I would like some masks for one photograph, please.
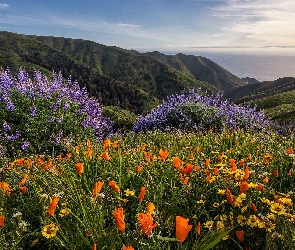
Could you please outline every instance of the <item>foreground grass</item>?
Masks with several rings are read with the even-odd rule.
[[[221,249],[294,249],[295,223],[294,199],[295,183],[294,170],[295,158],[293,150],[294,146],[294,137],[274,134],[244,133],[240,131],[234,132],[191,134],[154,132],[140,135],[130,135],[123,138],[113,138],[101,144],[88,141],[69,149],[67,154],[52,158],[48,155],[20,157],[14,160],[7,166],[2,166],[0,186],[0,246],[4,249],[98,249],[119,249],[130,246],[136,249]]]

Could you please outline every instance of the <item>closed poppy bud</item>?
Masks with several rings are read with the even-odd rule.
[[[249,170],[248,164],[245,168],[244,180],[246,180],[247,181],[250,175]]]
[[[103,148],[106,150],[108,150],[110,148],[111,142],[109,138],[108,138],[104,140],[103,144]]]
[[[25,186],[21,186],[20,189],[21,193],[24,194],[27,192],[27,187]]]
[[[244,231],[242,230],[238,230],[236,231],[236,235],[241,243],[242,242],[244,241]]]
[[[210,159],[206,159],[205,162],[205,166],[209,166],[210,162]]]
[[[173,161],[173,165],[175,169],[178,169],[180,166],[182,161],[177,157],[172,157]]]
[[[257,212],[257,209],[254,203],[251,201],[251,208],[253,212]]]
[[[143,169],[142,165],[140,163],[137,167],[137,171],[136,169],[137,173],[140,173]]]
[[[1,215],[0,218],[0,228],[4,227],[5,223],[5,216]]]
[[[216,166],[213,170],[214,170],[214,175],[217,176],[218,176],[219,172],[219,170]]]
[[[25,185],[26,180],[27,182],[28,176],[29,175],[25,174],[24,175],[22,179],[19,183],[19,186],[21,186]]]
[[[199,221],[196,227],[196,232],[199,236],[201,232],[201,224]]]
[[[120,192],[120,188],[119,188],[114,180],[110,180],[112,181],[109,181],[109,185],[115,192],[119,193]]]
[[[51,160],[44,166],[44,170],[47,171],[48,171],[48,170],[52,165],[52,160]]]
[[[189,177],[185,177],[184,182],[183,180],[183,185],[187,185],[189,180]]]
[[[141,187],[140,193],[138,197],[138,200],[141,201],[143,200],[146,192],[146,188],[145,187]]]
[[[95,244],[93,244],[92,249],[92,250],[96,250],[97,249],[97,245]]]
[[[124,218],[123,209],[124,208],[121,207],[117,208],[114,212],[114,217],[117,228],[120,232],[126,231],[125,230],[125,223]]]
[[[94,186],[93,193],[92,197],[95,197],[101,190],[104,184],[103,182],[99,181],[95,183]]]
[[[188,234],[192,227],[192,225],[188,225],[189,219],[184,218],[180,216],[176,216],[176,239],[180,241],[180,243],[184,242]]]
[[[230,190],[228,189],[226,189],[226,194],[228,203],[230,203],[230,204],[234,202],[234,199],[232,195]]]
[[[118,141],[114,141],[113,144],[113,148],[116,149],[118,148]]]
[[[48,211],[47,209],[47,214],[50,216],[52,216],[54,213],[59,201],[59,197],[54,196],[52,199],[52,201],[50,205],[49,206]]]
[[[155,207],[153,203],[151,202],[149,202],[147,208],[147,214],[152,215],[154,211]]]
[[[278,170],[276,168],[274,171],[274,177],[278,177],[279,173],[278,175]]]
[[[79,176],[80,175],[81,176],[84,170],[84,163],[80,162],[75,164],[76,170]]]
[[[103,152],[101,156],[103,158],[107,161],[110,161],[111,157],[109,155],[107,150]]]

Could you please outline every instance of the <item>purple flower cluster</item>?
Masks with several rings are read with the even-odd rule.
[[[43,111],[39,113],[40,103],[50,103],[50,105],[41,104],[41,108],[47,107],[45,112],[47,112],[46,124],[53,126],[53,123],[63,123],[65,118],[61,115],[61,117],[55,116],[58,114],[62,114],[66,112],[73,112],[72,118],[80,121],[81,128],[92,128],[97,139],[102,139],[108,136],[112,133],[112,122],[102,115],[102,108],[96,99],[89,96],[85,87],[81,89],[77,82],[72,82],[70,78],[66,81],[64,81],[61,74],[53,74],[52,80],[48,81],[46,77],[39,72],[35,71],[32,81],[25,70],[20,69],[16,79],[12,77],[9,68],[5,71],[0,73],[0,104],[2,109],[6,107],[6,112],[11,112],[11,116],[19,104],[14,98],[18,95],[23,96],[30,103],[28,109],[28,115],[35,119],[40,119]],[[20,131],[13,134],[13,130],[16,130],[13,124],[9,124],[4,120],[2,120],[2,130],[0,126],[0,143],[6,140],[17,140],[23,135],[26,141],[20,144],[21,150],[27,150],[30,145],[30,138],[26,138],[26,131]],[[56,135],[55,144],[59,144],[66,136],[70,137],[74,135],[67,135],[61,132]]]
[[[186,94],[180,94],[172,95],[160,105],[145,116],[140,116],[133,128],[133,132],[144,132],[149,130],[158,129],[165,131],[173,129],[196,130],[204,130],[204,123],[202,123],[202,118],[197,124],[183,108],[189,106],[189,104],[199,104],[199,107],[205,107],[205,109],[193,110],[194,114],[202,113],[200,114],[203,115],[204,110],[209,109],[217,112],[210,112],[211,117],[206,117],[207,121],[207,124],[213,124],[211,128],[214,128],[214,121],[218,120],[218,119],[222,121],[224,128],[231,130],[243,129],[247,130],[264,129],[268,128],[270,124],[269,120],[265,117],[263,112],[257,111],[255,107],[253,109],[248,105],[236,105],[231,103],[227,100],[223,100],[220,94],[207,96],[200,93],[200,90],[196,91],[193,89]],[[190,105],[193,107],[197,107],[197,105]]]

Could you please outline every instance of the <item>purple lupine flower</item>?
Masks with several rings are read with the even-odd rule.
[[[33,105],[31,109],[31,114],[32,116],[36,116],[37,112],[37,109],[35,105]]]
[[[55,121],[55,117],[53,115],[48,122],[51,124],[52,123]]]
[[[10,141],[11,140],[16,140],[20,138],[21,137],[21,133],[14,133],[16,134],[6,136],[6,140]]]
[[[4,131],[8,132],[9,130],[10,132],[11,128],[6,121],[5,123],[4,121],[3,126]]]
[[[30,144],[30,142],[28,141],[26,141],[22,143],[21,146],[20,146],[23,151],[27,150],[29,148]]]

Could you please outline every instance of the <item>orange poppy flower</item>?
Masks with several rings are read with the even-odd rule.
[[[41,166],[43,163],[44,165],[44,163],[43,159],[39,157],[36,162],[36,163],[37,166]]]
[[[239,163],[241,167],[242,166],[243,167],[245,163],[245,160],[243,159],[241,159]]]
[[[101,190],[104,184],[103,182],[99,181],[97,181],[94,185],[93,193],[92,197],[95,197]]]
[[[87,138],[86,143],[87,148],[92,148],[91,143],[89,139],[88,140]]]
[[[60,198],[55,196],[52,198],[52,200],[51,204],[50,204],[48,209],[47,212],[48,215],[51,216],[53,215],[58,204]]]
[[[77,154],[78,153],[80,152],[80,146],[75,146],[75,150]]]
[[[246,180],[247,181],[250,175],[249,170],[248,164],[245,168],[244,180]]]
[[[92,250],[96,250],[97,249],[97,245],[95,244],[93,244],[92,249]]]
[[[21,193],[24,194],[27,192],[27,187],[25,186],[21,186],[20,189]]]
[[[248,183],[249,182],[244,181],[240,183],[240,192],[242,193],[246,193],[249,188]]]
[[[200,171],[201,170],[201,166],[197,166],[195,167],[197,171]]]
[[[140,227],[140,229],[142,233],[145,237],[147,237],[151,234],[152,230],[157,226],[156,222],[154,225],[153,222],[153,217],[151,215],[143,213],[139,213],[138,216],[138,223]]]
[[[84,170],[84,163],[80,162],[75,164],[76,170],[79,176],[81,176]]]
[[[294,154],[294,150],[291,146],[290,148],[288,148],[286,152],[289,154]]]
[[[173,161],[173,167],[174,165],[175,169],[178,169],[180,166],[182,162],[181,159],[180,159],[177,157],[172,157]]]
[[[92,148],[88,148],[85,152],[86,157],[89,162],[92,158],[93,151]]]
[[[110,161],[111,157],[109,155],[107,150],[103,152],[101,156],[103,158],[107,161]]]
[[[230,189],[226,189],[226,194],[228,203],[232,204],[234,201],[234,199],[231,193]]]
[[[189,163],[185,163],[187,164],[183,167],[182,168],[182,174],[190,174],[194,167],[194,165]]]
[[[113,148],[116,150],[118,147],[118,141],[114,141],[113,144]]]
[[[252,155],[250,154],[248,154],[247,157],[250,162],[252,159]]]
[[[242,230],[237,230],[236,233],[236,235],[240,242],[243,242],[244,240],[244,231]]]
[[[210,162],[210,159],[206,159],[205,162],[205,166],[209,166]]]
[[[267,184],[269,182],[269,178],[267,176],[263,179],[263,183]]]
[[[188,234],[192,227],[192,225],[188,225],[189,219],[183,218],[185,217],[177,216],[176,217],[176,239],[180,241],[180,243],[184,242]]]
[[[201,224],[199,221],[196,227],[196,232],[199,236],[201,232]]]
[[[154,213],[155,207],[153,203],[151,202],[149,202],[147,206],[147,214],[152,215]]]
[[[274,173],[274,177],[278,177],[279,175],[277,168],[276,170],[275,168]]]
[[[122,248],[122,250],[133,250],[135,249],[131,246],[125,246],[125,244]]]
[[[251,201],[251,208],[253,212],[257,212],[258,211],[255,204]]]
[[[27,182],[28,176],[29,175],[25,174],[24,175],[22,179],[19,183],[19,186],[21,186],[25,185],[26,180]]]
[[[109,181],[109,185],[115,192],[119,193],[120,192],[120,188],[119,188],[114,180],[110,180],[112,181]]]
[[[21,159],[16,159],[15,162],[19,164],[21,167],[24,163],[25,159],[23,158],[19,158]]]
[[[236,160],[231,158],[230,160],[229,158],[229,162],[231,167],[235,167],[236,163],[235,165]]]
[[[12,191],[8,183],[4,182],[2,182],[0,183],[0,187],[5,193],[6,191],[6,193],[9,197]]]
[[[189,180],[189,177],[185,177],[184,182],[183,180],[183,185],[187,185]]]
[[[165,152],[162,148],[159,150],[159,154],[162,160],[166,160],[169,154],[168,150],[165,150]]]
[[[4,227],[5,223],[5,217],[6,216],[2,215],[0,217],[0,228]]]
[[[143,169],[142,165],[140,163],[137,167],[137,171],[136,169],[137,173],[140,173]]]
[[[141,147],[141,150],[144,151],[145,151],[145,150],[147,146],[148,145],[144,143]]]
[[[219,172],[219,170],[216,166],[213,170],[214,170],[214,175],[217,176],[218,176]]]
[[[111,144],[111,140],[108,138],[106,138],[103,143],[103,147],[106,151],[107,150],[109,149]]]
[[[48,171],[48,169],[52,166],[52,162],[54,161],[50,160],[44,167],[44,170],[47,171]]]
[[[146,188],[145,187],[141,187],[141,188],[138,198],[139,201],[143,201],[146,191]]]
[[[257,190],[263,193],[266,191],[266,187],[265,189],[261,184],[257,184],[259,185],[256,187]]]
[[[121,207],[117,208],[114,212],[114,217],[117,229],[121,232],[124,232],[126,227],[125,226],[124,216],[123,212],[123,208]]]

